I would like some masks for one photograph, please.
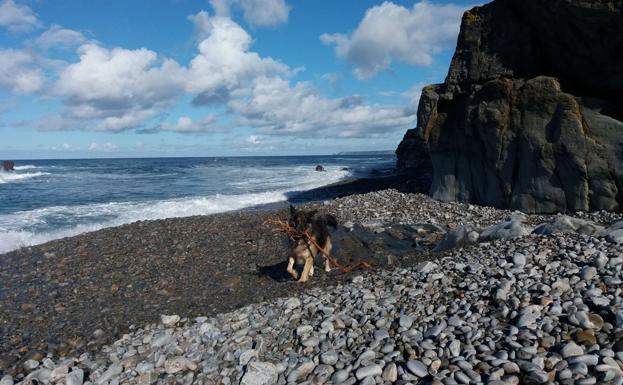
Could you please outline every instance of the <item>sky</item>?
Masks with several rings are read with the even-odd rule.
[[[443,82],[453,53],[463,12],[476,4],[472,1],[266,0],[0,0],[0,159],[190,156],[232,156],[333,154],[341,151],[395,150],[406,130],[415,126],[420,89],[426,84]]]

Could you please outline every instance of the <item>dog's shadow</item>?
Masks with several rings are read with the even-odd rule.
[[[283,261],[274,265],[262,266],[257,265],[257,270],[258,276],[271,278],[273,280],[279,282],[286,282],[293,281],[292,277],[287,271],[287,261]]]

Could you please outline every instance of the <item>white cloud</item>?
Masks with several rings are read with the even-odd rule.
[[[338,89],[339,87],[340,82],[342,81],[343,77],[341,74],[335,73],[325,73],[320,76],[321,79],[327,81],[330,85],[331,87],[334,91]]]
[[[298,82],[292,86],[289,80],[276,77],[262,77],[255,80],[248,95],[243,95],[230,101],[229,106],[230,110],[241,116],[241,123],[259,128],[262,133],[307,136],[342,137],[361,137],[403,128],[415,121],[415,108],[411,107],[372,105],[366,103],[365,98],[358,96],[330,99],[323,98],[308,82]]]
[[[111,116],[102,116],[100,115],[109,113],[109,111],[101,111],[103,110],[93,111],[98,114],[97,118],[103,118],[92,129],[96,131],[118,132],[134,128],[138,128],[142,126],[146,120],[155,117],[160,114],[161,110],[158,108],[146,108],[143,106],[137,106],[134,108],[115,110]],[[69,108],[72,113],[76,112],[71,108]]]
[[[209,2],[217,16],[226,17],[230,17],[231,15],[231,7],[235,0],[209,0]]]
[[[39,67],[37,58],[32,52],[25,50],[6,49],[0,51],[0,86],[7,88],[15,92],[22,93],[31,93],[40,90],[44,84],[44,73]]]
[[[427,84],[423,83],[417,83],[412,86],[408,89],[400,94],[401,97],[407,100],[414,106],[418,106],[421,95],[421,94],[423,87]]]
[[[0,85],[18,92],[40,91],[42,95],[59,97],[62,102],[60,113],[27,124],[39,130],[84,130],[116,132],[133,129],[140,133],[169,132],[196,134],[245,125],[258,130],[245,140],[248,145],[269,143],[268,135],[278,134],[287,136],[318,137],[366,137],[404,129],[415,121],[415,106],[411,103],[407,106],[370,104],[360,95],[337,98],[324,98],[310,82],[293,82],[289,79],[298,71],[270,57],[263,57],[251,50],[252,38],[241,26],[225,16],[213,16],[203,11],[189,17],[194,24],[198,39],[198,52],[185,67],[175,61],[160,57],[149,49],[106,48],[93,41],[88,41],[80,32],[53,26],[35,41],[39,47],[80,44],[77,50],[78,60],[61,66],[51,89],[45,89],[44,73],[51,72],[49,65],[24,50],[0,50]],[[192,97],[195,105],[218,105],[226,108],[223,113],[226,124],[217,125],[222,116],[210,115],[196,121],[185,115],[169,122],[164,121],[168,112],[184,96]],[[89,148],[94,151],[115,150],[110,145],[94,143]],[[339,74],[328,74],[320,77],[332,83],[339,81]],[[409,93],[403,95],[410,103],[416,99]]]
[[[107,49],[92,41],[78,47],[79,61],[63,66],[50,94],[63,98],[63,105],[60,116],[35,126],[50,129],[50,122],[60,129],[78,129],[117,132],[132,129],[139,129],[143,132],[151,132],[155,130],[143,128],[148,120],[161,116],[186,93],[194,97],[193,105],[224,104],[231,98],[231,93],[247,87],[259,76],[287,76],[291,74],[289,67],[269,57],[265,58],[250,50],[252,38],[245,30],[229,18],[209,15],[203,11],[191,17],[200,38],[197,55],[192,59],[188,67],[183,67],[173,60],[159,58],[155,52],[144,48],[132,50],[120,48]],[[192,133],[208,131],[211,122],[203,120],[186,126],[183,121],[173,124],[167,123],[157,126],[158,130]],[[67,43],[80,41],[81,36],[56,26],[50,29],[48,34],[42,34],[43,45],[57,39]],[[6,81],[14,81],[8,73]]]
[[[199,44],[199,53],[190,62],[188,89],[191,93],[197,94],[196,102],[200,103],[201,99],[222,101],[227,99],[227,94],[236,89],[245,86],[258,76],[277,74],[286,74],[290,71],[287,66],[269,57],[263,58],[255,52],[249,50],[252,40],[251,36],[241,27],[229,18],[218,16],[209,16],[204,10],[190,18],[201,31],[200,35],[205,37]]]
[[[80,60],[69,65],[61,72],[53,91],[57,95],[65,98],[63,112],[64,117],[73,119],[100,120],[93,129],[105,131],[120,131],[140,126],[144,121],[161,113],[162,109],[171,106],[183,92],[186,80],[185,70],[172,60],[159,60],[155,52],[145,49],[129,50],[120,48],[108,49],[95,44],[85,44],[78,49]]]
[[[182,133],[203,133],[208,132],[213,129],[213,126],[217,119],[214,115],[208,115],[207,117],[203,118],[198,121],[193,121],[190,117],[184,116],[180,117],[175,123],[164,123],[159,126],[154,132],[160,131],[164,131]]]
[[[240,4],[243,11],[243,16],[246,21],[252,24],[260,26],[275,26],[287,22],[290,8],[285,2],[284,0],[240,0]]]
[[[41,148],[50,150],[55,151],[73,151],[81,149],[77,146],[73,146],[67,143],[64,143],[59,146],[57,145],[46,146],[44,145],[39,145]]]
[[[86,37],[81,32],[64,28],[61,25],[53,25],[39,36],[35,41],[37,45],[45,49],[54,48],[72,48],[80,45],[86,42]]]
[[[252,25],[272,27],[287,22],[290,8],[284,0],[210,0],[210,3],[217,16],[226,17],[230,17],[234,6],[238,7],[242,10],[245,21]]]
[[[114,144],[109,142],[103,143],[101,144],[96,142],[92,142],[89,146],[89,150],[92,151],[97,151],[110,152],[114,151],[118,149],[118,146]]]
[[[354,32],[347,34],[323,34],[320,38],[323,43],[333,45],[337,56],[350,62],[355,66],[354,73],[359,79],[368,79],[380,71],[389,69],[393,61],[397,61],[419,66],[430,66],[433,62],[433,56],[446,49],[454,48],[459,31],[461,16],[468,7],[453,4],[437,5],[423,0],[409,9],[388,1],[368,9],[364,17]]]
[[[31,30],[40,26],[40,23],[37,17],[28,6],[16,4],[13,0],[2,0],[0,3],[0,26],[8,28],[11,32],[21,32]]]

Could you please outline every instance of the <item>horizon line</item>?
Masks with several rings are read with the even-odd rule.
[[[18,161],[34,161],[57,160],[89,160],[138,159],[186,159],[209,158],[265,158],[288,157],[321,157],[344,156],[351,156],[380,155],[395,155],[395,150],[372,150],[370,151],[352,151],[358,154],[349,154],[346,152],[342,153],[328,154],[291,155],[241,155],[219,156],[155,156],[133,157],[104,157],[82,158],[5,158],[7,159],[0,158],[0,162],[9,161],[17,162]]]

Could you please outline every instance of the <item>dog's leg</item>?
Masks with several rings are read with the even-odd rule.
[[[295,260],[293,257],[289,257],[288,262],[287,268],[287,272],[294,278],[292,279],[297,279],[298,277],[298,273],[294,268],[294,264]]]
[[[328,257],[326,256],[330,255],[332,247],[331,239],[329,236],[326,241],[326,244],[324,248],[324,253],[323,253],[325,260],[325,272],[330,272],[331,270],[331,263]]]
[[[310,269],[310,274],[309,272],[310,277],[313,277],[314,273],[314,268],[313,263]]]
[[[306,282],[309,278],[309,274],[311,269],[313,266],[313,257],[309,255],[305,257],[305,264],[300,278],[298,282],[302,283]]]

